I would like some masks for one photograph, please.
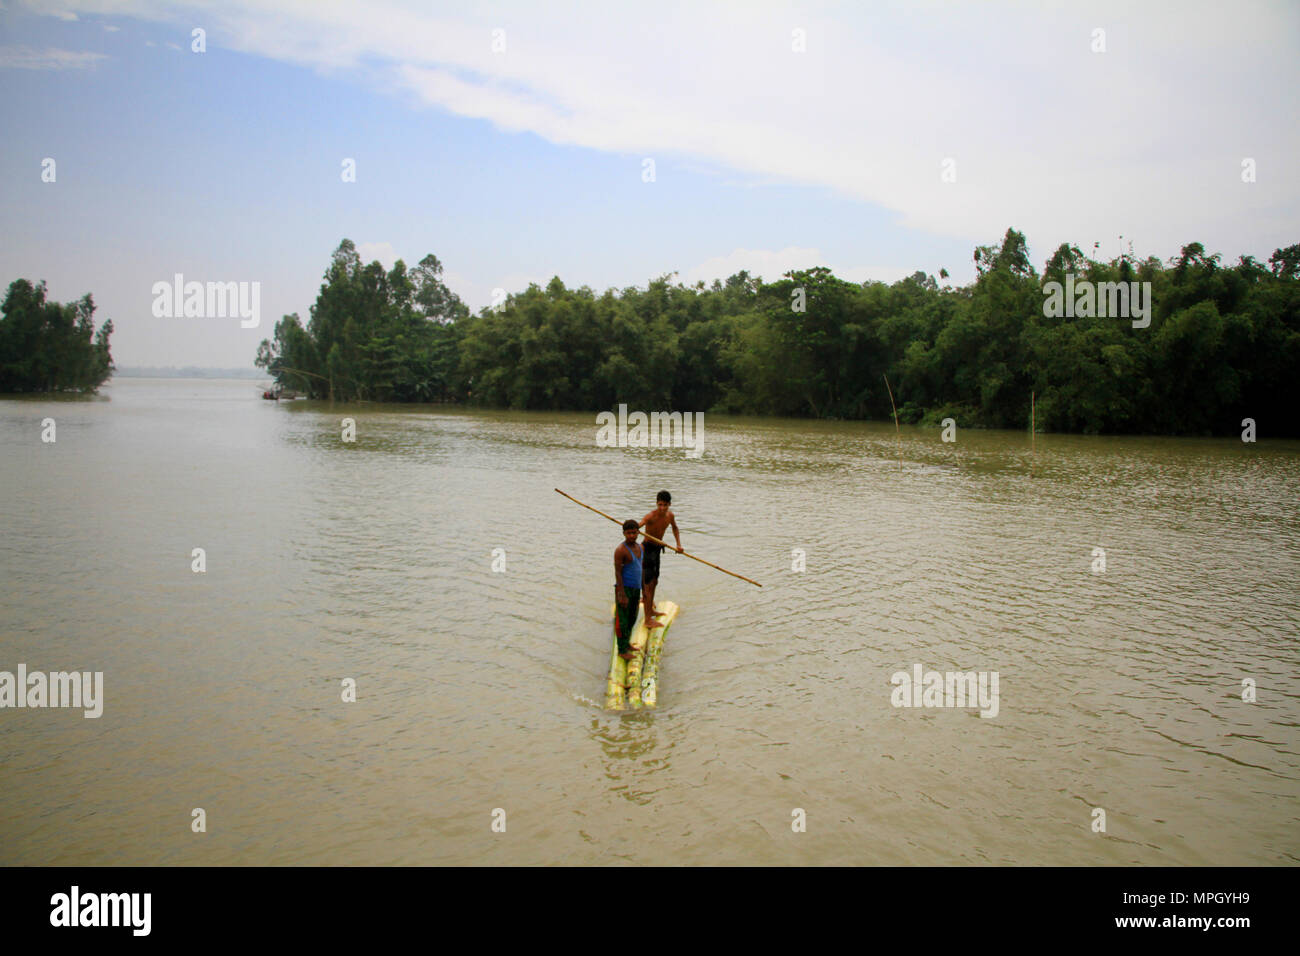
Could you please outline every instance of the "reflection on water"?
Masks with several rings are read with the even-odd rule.
[[[251,383],[124,379],[106,388],[104,401],[0,401],[4,637],[0,668],[104,670],[104,717],[54,710],[0,710],[0,863],[871,863],[1250,864],[1300,861],[1300,709],[1297,705],[1300,443],[1039,435],[961,430],[954,445],[923,429],[903,430],[901,456],[892,425],[707,417],[707,450],[596,448],[594,416],[262,402]],[[665,644],[658,711],[611,715],[599,708],[609,651],[608,611],[618,528],[554,494],[555,486],[620,518],[643,516],[668,487],[688,550],[763,583],[760,589],[666,552],[660,594],[684,607]],[[1000,673],[1000,712],[892,707],[890,675],[914,667]],[[58,442],[40,443],[40,420],[57,418]],[[207,810],[208,833],[190,832],[192,808]],[[495,807],[508,812],[507,833],[490,830]],[[205,549],[207,572],[191,572],[192,549]],[[793,809],[807,812],[807,833],[791,832]],[[356,443],[342,441],[342,418],[356,419]],[[1093,809],[1106,810],[1107,833],[1092,833]],[[341,701],[344,679],[356,680],[357,702]],[[1094,548],[1105,549],[1106,572],[1093,574]],[[492,572],[494,548],[505,550],[505,573]],[[1255,704],[1242,701],[1243,680],[1259,688]]]

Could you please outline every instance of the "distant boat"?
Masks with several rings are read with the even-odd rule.
[[[296,391],[274,388],[261,391],[261,398],[268,400],[292,400],[302,398]]]

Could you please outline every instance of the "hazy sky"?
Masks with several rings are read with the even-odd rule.
[[[893,280],[919,269],[970,280],[974,245],[997,242],[1009,225],[1025,231],[1038,268],[1064,240],[1112,258],[1130,238],[1136,254],[1168,258],[1194,240],[1231,262],[1300,241],[1300,3],[873,3],[462,3],[302,0],[15,2],[0,2],[0,216],[0,280],[45,279],[55,300],[94,293],[99,322],[112,317],[117,364],[247,366],[282,313],[308,314],[330,254],[344,236],[385,264],[437,254],[449,285],[477,311],[498,287],[514,292],[558,274],[568,286],[625,287],[675,270],[684,282],[725,277],[743,268],[772,280],[788,269],[827,264],[844,278]],[[179,273],[188,281],[260,282],[261,326],[244,330],[236,318],[153,318],[153,284]],[[195,27],[205,30],[206,53],[193,52]],[[55,160],[55,182],[41,180],[46,158]],[[344,160],[355,160],[356,182],[343,181]],[[1255,182],[1242,182],[1245,159],[1254,160]]]

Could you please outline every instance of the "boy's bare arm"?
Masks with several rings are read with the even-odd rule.
[[[670,510],[669,515],[669,522],[675,538],[677,551],[680,553],[682,550],[680,537],[680,533],[675,520],[675,516]]]
[[[622,546],[619,546],[614,553],[614,564],[616,583],[616,596],[618,604],[626,606],[627,598],[622,580],[622,566],[629,560],[623,552]]]

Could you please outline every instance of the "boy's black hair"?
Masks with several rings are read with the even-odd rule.
[[[662,501],[666,503],[671,503],[671,494],[666,490],[661,490],[656,497],[656,501]]]
[[[623,524],[623,531],[634,530],[638,529],[638,522],[633,519],[628,519]]]

